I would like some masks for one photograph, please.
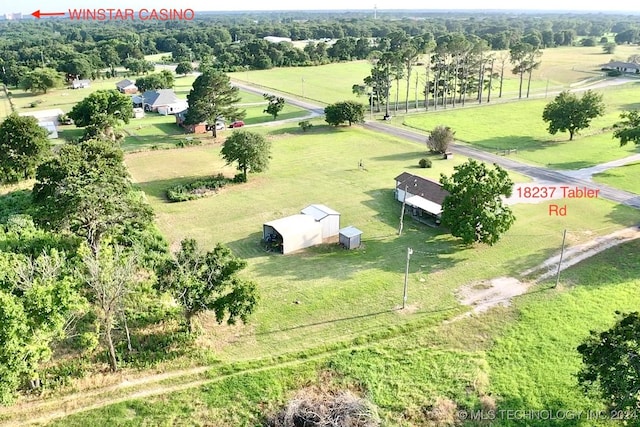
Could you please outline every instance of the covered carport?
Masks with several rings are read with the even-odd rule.
[[[263,240],[273,249],[285,254],[319,244],[323,243],[322,232],[322,225],[315,221],[313,217],[302,214],[297,214],[265,223],[263,225]]]

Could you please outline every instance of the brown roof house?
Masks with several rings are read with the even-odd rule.
[[[125,94],[134,94],[138,92],[138,88],[133,81],[129,80],[130,79],[126,79],[120,81],[116,83],[116,87],[119,92]]]
[[[430,179],[411,174],[407,172],[404,172],[395,178],[396,183],[395,194],[397,200],[405,203],[412,216],[419,221],[432,225],[439,225],[442,211],[442,207],[445,197],[450,194],[444,189],[441,184]]]

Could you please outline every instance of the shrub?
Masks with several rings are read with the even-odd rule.
[[[419,160],[419,166],[422,168],[431,168],[432,166],[432,161],[429,159],[423,158]]]
[[[610,70],[607,72],[607,76],[610,77],[617,77],[622,75],[622,72],[618,70]]]
[[[199,179],[187,184],[176,185],[169,188],[166,192],[167,199],[172,202],[179,202],[197,199],[214,193],[231,181],[221,174],[215,176],[207,179]],[[236,182],[235,177],[233,182]]]
[[[300,122],[299,121],[298,126],[303,130],[301,131],[305,132],[313,126],[313,125],[309,120],[305,120]]]

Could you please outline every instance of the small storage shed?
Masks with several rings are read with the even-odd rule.
[[[361,239],[362,231],[353,226],[349,226],[339,230],[339,243],[347,249],[355,249],[361,246]]]
[[[322,225],[322,238],[326,239],[330,237],[338,235],[340,226],[340,213],[322,204],[314,204],[305,208],[300,212],[303,214],[312,217],[314,220]]]
[[[263,225],[263,240],[277,248],[284,254],[316,245],[321,244],[323,240],[322,235],[322,225],[314,220],[311,216],[301,214],[297,214],[265,223]]]

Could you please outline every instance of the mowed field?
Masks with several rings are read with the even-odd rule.
[[[369,331],[404,323],[412,319],[457,312],[460,308],[455,297],[455,290],[465,284],[502,275],[515,275],[557,252],[563,228],[575,230],[569,237],[569,243],[573,244],[636,221],[636,212],[601,200],[566,200],[569,214],[566,218],[549,217],[547,204],[514,206],[518,221],[501,242],[494,246],[461,247],[457,240],[442,230],[407,221],[402,236],[397,235],[400,203],[393,199],[394,177],[406,170],[438,179],[440,173],[451,174],[453,166],[465,160],[461,158],[448,161],[434,158],[434,169],[417,169],[417,161],[426,154],[421,146],[355,128],[331,128],[317,125],[312,132],[303,134],[294,127],[274,129],[268,137],[273,140],[272,165],[267,173],[251,176],[247,184],[229,187],[211,197],[185,203],[167,203],[163,193],[169,186],[195,178],[221,172],[232,177],[236,169],[220,160],[219,145],[131,154],[126,160],[134,180],[147,194],[157,216],[157,223],[174,248],[181,239],[193,236],[207,249],[217,242],[225,242],[240,256],[250,261],[247,275],[258,282],[263,297],[254,321],[240,332],[248,336],[227,346],[221,345],[221,355],[231,360],[278,354],[356,337]],[[311,203],[323,203],[342,213],[340,226],[353,225],[364,231],[362,249],[348,252],[335,245],[325,245],[285,257],[265,252],[261,245],[262,223],[296,213]],[[411,263],[410,296],[416,314],[409,316],[393,311],[401,302],[403,276],[407,246],[417,251]],[[357,169],[361,159],[367,170]],[[578,213],[590,211],[588,216]]]
[[[570,245],[635,222],[638,212],[602,201],[568,202],[569,215],[563,219],[547,216],[547,204],[516,206],[517,223],[496,246],[464,248],[442,231],[408,221],[402,236],[396,235],[399,204],[392,198],[393,177],[403,169],[436,178],[441,172],[449,173],[455,162],[434,159],[434,169],[414,169],[415,161],[424,155],[422,147],[355,128],[317,128],[308,135],[287,127],[272,130],[273,158],[269,172],[252,176],[247,184],[229,188],[210,198],[170,205],[163,199],[163,189],[188,177],[235,172],[220,161],[218,146],[128,154],[127,165],[155,208],[160,226],[174,247],[181,238],[196,237],[206,249],[221,240],[250,262],[247,276],[257,281],[261,295],[260,307],[248,325],[229,328],[206,321],[200,345],[211,347],[225,363],[199,378],[207,384],[166,395],[129,400],[62,419],[52,425],[111,425],[116,422],[132,425],[161,425],[179,422],[196,425],[260,425],[265,417],[306,386],[327,389],[353,388],[376,404],[385,426],[427,425],[426,410],[439,399],[450,399],[466,410],[481,408],[480,401],[495,401],[498,410],[549,410],[596,411],[604,409],[596,398],[582,395],[574,378],[581,364],[575,348],[593,329],[611,326],[616,310],[631,311],[640,294],[637,241],[616,247],[563,272],[559,288],[551,289],[552,281],[531,287],[530,293],[488,313],[443,323],[463,310],[455,300],[455,291],[462,285],[498,275],[515,275],[559,250],[562,229],[567,228]],[[351,251],[325,246],[286,256],[264,253],[259,243],[262,222],[296,212],[307,203],[324,203],[342,212],[342,225],[352,224],[364,230],[362,249]],[[409,311],[396,311],[401,299],[406,246],[414,248],[409,277]],[[548,420],[516,420],[498,417],[492,426],[548,426]],[[613,426],[612,422],[592,420],[583,415],[564,426]],[[367,171],[356,168],[361,158]]]
[[[296,96],[303,97],[323,103],[331,103],[344,100],[357,100],[366,104],[369,99],[354,95],[351,88],[355,84],[363,84],[362,80],[370,73],[371,63],[363,60],[310,67],[300,67],[245,71],[229,74],[234,79]],[[588,80],[599,80],[603,75],[599,66],[612,60],[626,60],[630,55],[640,53],[638,46],[618,46],[614,54],[604,54],[600,45],[595,47],[566,47],[545,49],[540,59],[541,63],[538,69],[534,70],[531,83],[532,94],[542,94],[569,88],[571,85]],[[404,76],[399,82],[399,87],[393,79],[390,97],[391,102],[395,102],[397,92],[399,92],[399,111],[403,111],[408,83],[409,91],[410,108],[414,108],[416,98],[420,101],[425,100],[423,91],[426,75],[426,58],[422,58],[414,68],[409,83]],[[511,73],[512,66],[507,59],[504,70],[503,99],[513,99],[518,97],[519,77]],[[497,100],[499,88],[499,79],[494,79],[492,99]],[[509,54],[505,51],[492,52],[497,57]],[[494,63],[494,72],[499,73],[499,59]],[[527,75],[523,84],[523,93],[526,93]],[[416,76],[418,85],[416,96]]]
[[[613,168],[601,173],[599,173],[593,176],[594,181],[625,190],[638,194],[640,194],[640,183],[637,178],[640,173],[640,162],[635,162],[619,167]]]
[[[493,152],[510,149],[517,149],[517,154],[511,154],[515,159],[556,169],[578,169],[617,159],[638,152],[638,148],[631,143],[624,147],[619,147],[619,141],[612,137],[611,126],[620,120],[620,113],[625,110],[640,108],[640,81],[595,90],[603,95],[603,100],[606,106],[605,115],[593,120],[591,126],[574,137],[574,141],[569,141],[569,133],[548,134],[547,124],[542,119],[542,114],[545,106],[553,99],[552,97],[485,106],[442,110],[399,118],[396,122],[421,130],[427,131],[439,125],[449,126],[456,131],[456,139]]]

